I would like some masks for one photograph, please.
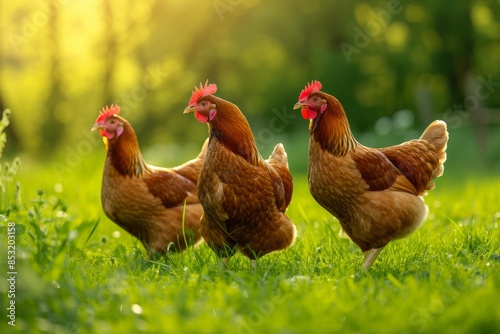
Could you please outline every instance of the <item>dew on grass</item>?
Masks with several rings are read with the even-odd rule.
[[[142,314],[143,310],[141,306],[137,304],[132,304],[131,309],[133,313],[138,314]]]
[[[64,211],[60,210],[56,212],[56,217],[59,218],[67,218],[68,216],[68,214]]]
[[[115,238],[119,238],[121,235],[120,231],[115,231],[112,233],[112,237]]]
[[[77,239],[76,238],[78,235],[78,231],[74,230],[71,230],[68,235],[68,239],[71,240]]]
[[[63,185],[60,183],[56,183],[54,187],[54,191],[57,193],[62,193],[63,191]]]

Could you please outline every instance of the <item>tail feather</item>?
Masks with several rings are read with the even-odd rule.
[[[447,131],[447,126],[445,122],[440,120],[436,120],[430,124],[423,133],[420,139],[424,140],[431,144],[435,146],[435,151],[434,151],[437,156],[439,163],[432,173],[431,180],[441,176],[444,171],[444,163],[447,157],[446,153],[447,143],[449,138],[449,134]],[[426,190],[431,190],[434,185],[431,181]]]
[[[285,212],[291,200],[293,191],[293,183],[288,164],[287,155],[283,145],[279,142],[275,147],[272,153],[266,162],[270,170],[273,186],[275,189],[276,203],[279,210]]]
[[[283,144],[279,143],[275,147],[273,151],[268,160],[268,161],[273,160],[277,161],[284,165],[288,170],[288,163],[287,154],[284,148]]]

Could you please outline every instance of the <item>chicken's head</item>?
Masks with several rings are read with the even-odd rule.
[[[304,119],[311,120],[315,119],[318,115],[323,113],[327,107],[327,100],[321,97],[319,93],[320,89],[322,88],[322,84],[316,80],[309,83],[301,92],[299,96],[298,102],[295,104],[294,109],[302,109],[302,115]]]
[[[213,94],[217,91],[217,87],[214,83],[209,85],[207,80],[204,87],[201,82],[199,88],[195,86],[195,89],[192,93],[192,95],[188,105],[184,110],[184,114],[194,112],[196,119],[201,122],[205,123],[213,120],[217,112],[216,105],[205,98]]]
[[[112,105],[109,107],[107,106],[101,110],[98,118],[97,118],[95,123],[92,127],[92,131],[100,128],[100,135],[107,138],[109,140],[120,136],[123,132],[123,128],[124,124],[117,115],[118,115],[120,111],[120,107],[116,105]]]

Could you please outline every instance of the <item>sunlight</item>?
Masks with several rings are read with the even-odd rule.
[[[407,24],[400,21],[398,21],[389,25],[389,26],[385,33],[387,43],[391,51],[403,51],[406,46],[408,40],[409,32]]]

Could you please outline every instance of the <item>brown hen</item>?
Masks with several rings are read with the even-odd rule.
[[[430,124],[419,139],[409,141],[396,146],[375,149],[363,146],[352,135],[346,115],[340,102],[333,96],[320,91],[321,85],[320,81],[313,81],[303,89],[296,104],[295,109],[301,108],[303,117],[310,120],[309,170],[309,189],[316,201],[338,219],[344,232],[359,246],[364,253],[363,269],[368,269],[389,241],[407,236],[418,228],[426,218],[429,208],[424,204],[423,197],[427,191],[434,188],[433,180],[443,174],[448,134],[445,122],[437,120]]]
[[[207,140],[198,156],[194,159],[174,168],[164,168],[148,165],[142,157],[136,135],[132,127],[127,120],[118,115],[120,109],[117,105],[102,110],[91,130],[99,129],[106,147],[106,157],[103,174],[101,198],[104,211],[110,219],[142,242],[150,257],[170,251],[182,251],[189,245],[198,242],[201,238],[200,218],[204,212],[197,196],[196,184],[206,153]]]
[[[184,113],[194,112],[197,119],[201,122],[208,122],[210,134],[206,160],[203,166],[198,183],[198,194],[205,213],[202,218],[202,234],[206,242],[218,256],[223,258],[224,263],[237,249],[252,260],[271,252],[283,249],[291,245],[296,235],[295,225],[284,213],[290,202],[293,188],[292,179],[288,169],[287,157],[283,145],[278,144],[268,160],[264,161],[258,152],[252,132],[245,117],[236,105],[213,95],[216,91],[216,85],[207,85],[196,88]]]

